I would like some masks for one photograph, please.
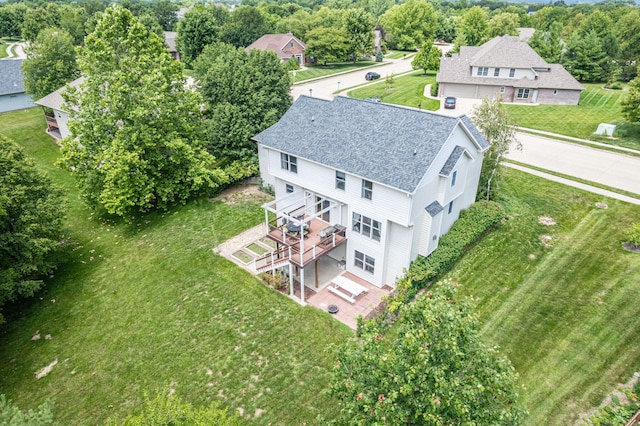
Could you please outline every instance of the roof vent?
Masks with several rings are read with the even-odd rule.
[[[413,155],[415,156],[417,153],[417,149],[414,149]]]
[[[315,121],[315,117],[313,115],[311,118],[312,123],[313,122]]]

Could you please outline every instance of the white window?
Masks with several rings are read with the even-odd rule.
[[[455,186],[456,182],[457,175],[457,171],[454,171],[452,175],[451,185],[452,187]]]
[[[364,198],[371,200],[372,198],[372,181],[362,180],[362,184],[361,197]]]
[[[513,68],[511,68],[509,73],[509,77],[514,77],[515,75],[515,71],[517,71]]]
[[[375,263],[375,259],[363,253],[356,250],[355,253],[355,257],[354,266],[372,274],[374,273]]]
[[[477,74],[479,76],[487,76],[488,74],[488,67],[478,67]]]
[[[505,88],[506,87],[502,86],[500,88],[500,93],[503,94],[505,93]]]
[[[345,190],[346,184],[346,176],[344,172],[336,171],[336,183],[335,185],[336,189]]]
[[[294,156],[288,154],[282,153],[281,154],[281,168],[285,170],[288,170],[294,173],[297,173],[297,158]]]
[[[293,185],[289,184],[286,184],[286,193],[293,193],[294,190]]]
[[[352,226],[352,230],[376,241],[380,241],[381,235],[381,223],[377,221],[367,217],[354,212],[353,215]]]
[[[452,200],[449,204],[448,209],[448,214],[452,214],[451,213],[453,209],[453,202]]]
[[[528,99],[529,97],[529,95],[530,89],[526,88],[527,89],[520,88],[519,90],[518,88],[517,98],[520,99]]]
[[[495,68],[494,71],[494,77],[499,77],[500,73],[500,68]]]

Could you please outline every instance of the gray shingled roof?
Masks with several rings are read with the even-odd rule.
[[[491,40],[479,47],[465,46],[461,47],[460,54],[454,55],[450,58],[442,58],[437,78],[438,83],[447,83],[512,87],[521,88],[539,88],[577,90],[584,90],[583,86],[567,71],[559,64],[548,64],[526,43],[510,36],[501,36]],[[494,68],[535,68],[546,69],[550,71],[536,71],[538,78],[534,80],[526,77],[518,79],[510,78],[494,78],[491,73],[486,77],[473,76],[470,69],[474,66],[484,66]]]
[[[177,32],[165,31],[164,32],[164,40],[165,44],[170,52],[177,52],[176,41],[177,36]]]
[[[444,209],[437,200],[425,207],[425,211],[432,217],[434,217]]]
[[[464,147],[458,145],[454,149],[445,163],[440,172],[441,175],[445,176],[449,176],[449,175],[458,161],[465,151]]]
[[[23,93],[25,92],[25,90],[21,68],[23,61],[22,59],[7,59],[3,60],[0,60],[0,95],[7,95]]]
[[[64,100],[62,94],[66,89],[66,85],[62,87],[38,100],[35,103],[42,106],[47,107],[58,110],[64,110],[63,106]],[[79,78],[67,84],[73,87],[78,87],[84,81],[84,77],[79,77]]]
[[[266,146],[289,154],[323,164],[335,169],[412,193],[415,189],[456,127],[462,125],[469,130],[470,136],[483,151],[489,144],[465,116],[458,117],[444,116],[430,112],[342,97],[330,101],[304,96],[300,96],[279,122],[252,138]]]

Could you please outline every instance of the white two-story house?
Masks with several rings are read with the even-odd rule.
[[[255,263],[259,272],[281,268],[290,277],[292,289],[295,277],[303,285],[318,284],[318,259],[328,255],[350,273],[377,286],[394,286],[396,280],[418,255],[426,256],[438,247],[439,238],[449,230],[461,211],[474,203],[484,152],[490,146],[467,116],[451,117],[425,111],[342,97],[329,101],[301,95],[277,123],[254,137],[258,144],[261,179],[275,190],[275,201],[265,205],[266,234],[277,242],[277,249]]]

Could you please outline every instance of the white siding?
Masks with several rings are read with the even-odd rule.
[[[70,135],[70,132],[68,126],[69,117],[67,112],[59,110],[54,110],[56,120],[62,139]]]
[[[387,226],[388,230],[387,235],[387,241],[385,255],[385,265],[384,276],[382,284],[386,284],[395,288],[395,282],[397,278],[403,274],[405,269],[408,269],[411,260],[409,248],[411,244],[412,232],[412,228],[408,228],[388,221]],[[418,238],[417,234],[414,238]]]

